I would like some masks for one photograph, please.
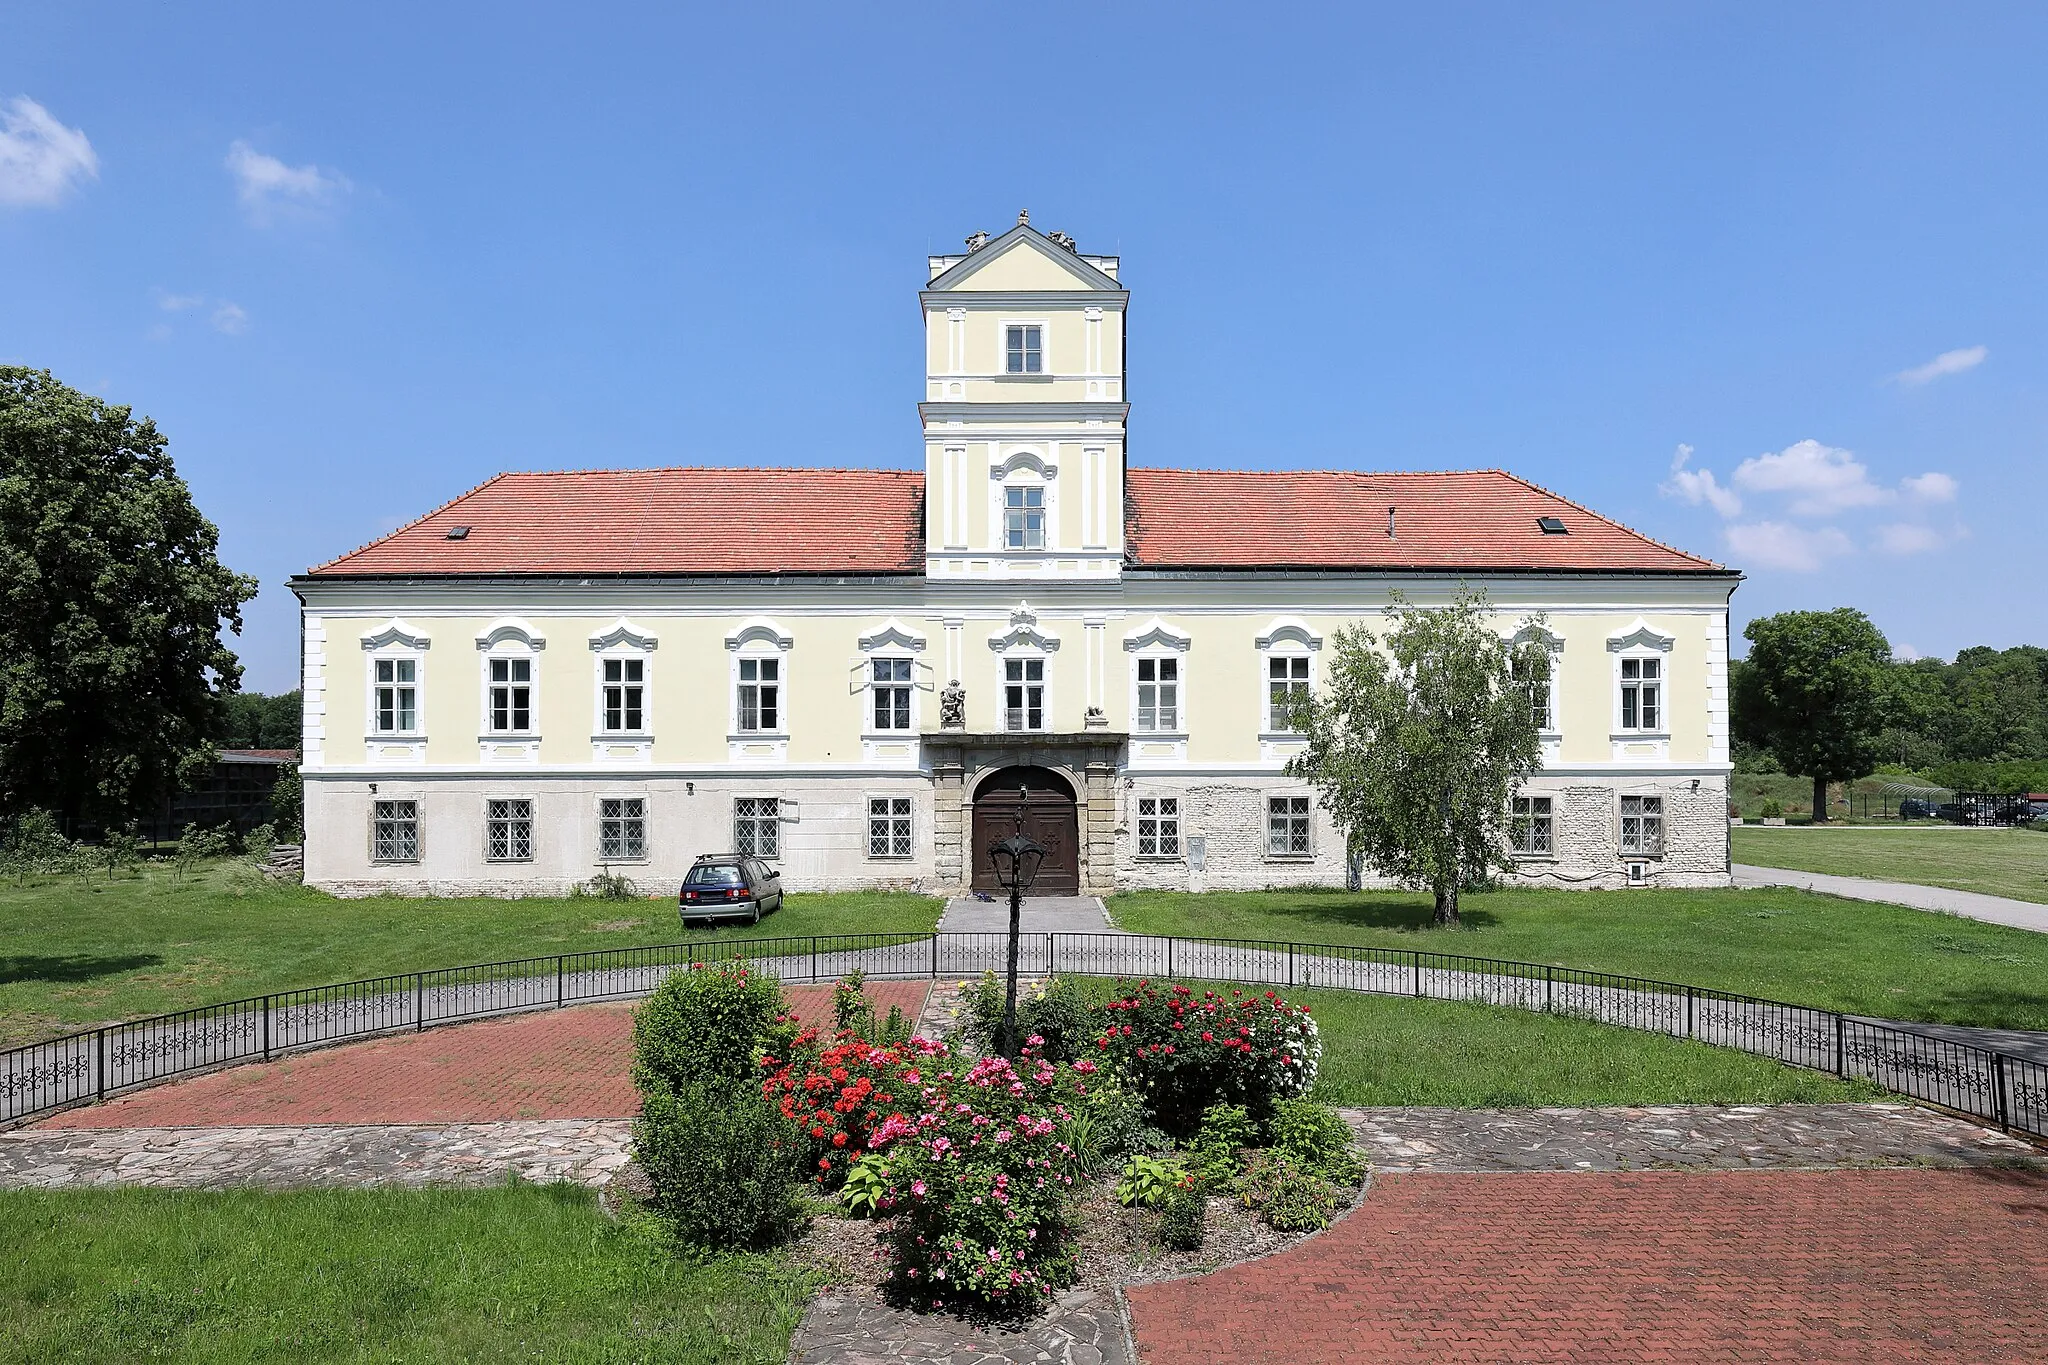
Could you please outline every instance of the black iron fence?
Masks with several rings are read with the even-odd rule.
[[[1486,1003],[1566,1016],[1730,1047],[1783,1063],[1872,1081],[1890,1091],[1980,1119],[2006,1130],[2048,1139],[2048,1063],[1831,1011],[1653,979],[1419,950],[1117,934],[1025,934],[1020,945],[1020,971],[1218,981]],[[698,942],[596,951],[455,967],[271,994],[95,1029],[0,1053],[0,1123],[12,1122],[199,1070],[329,1043],[523,1011],[644,996],[675,969],[746,957],[788,981],[827,982],[858,968],[874,979],[968,976],[1004,965],[1006,933],[844,935]]]

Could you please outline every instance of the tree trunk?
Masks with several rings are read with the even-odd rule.
[[[1460,925],[1460,921],[1457,884],[1455,882],[1435,888],[1434,925],[1455,927]]]
[[[1828,819],[1828,781],[1825,776],[1817,775],[1813,777],[1813,799],[1812,818],[1815,823],[1825,823]]]

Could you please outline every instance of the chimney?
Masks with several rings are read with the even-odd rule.
[[[1389,539],[1396,539],[1396,509],[1393,505],[1387,508],[1387,535]]]

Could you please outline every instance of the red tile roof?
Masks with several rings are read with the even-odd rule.
[[[1711,561],[1678,551],[1503,471],[1403,473],[1287,472],[1133,469],[1128,472],[1127,554],[1141,568],[1237,568],[1595,572],[1713,572],[1722,568]],[[1568,533],[1544,534],[1537,518],[1556,517]],[[1395,535],[1387,535],[1388,507],[1395,508]]]
[[[914,472],[836,469],[673,468],[665,469],[502,474],[402,529],[311,571],[314,576],[911,573],[922,572],[924,476]],[[1720,566],[1655,541],[1503,471],[1440,473],[1259,472],[1135,469],[1127,477],[1127,541],[1130,560],[1138,568],[1623,572],[1715,572]],[[1560,518],[1569,533],[1545,535],[1536,524],[1544,516]],[[1386,535],[1387,507],[1396,508],[1395,537]],[[447,537],[453,527],[470,528],[460,541]]]
[[[270,762],[297,764],[300,760],[299,750],[295,749],[223,749],[218,751],[221,759],[231,761]]]
[[[923,570],[923,474],[881,470],[730,468],[655,469],[502,474],[404,528],[310,571],[315,576],[583,574],[900,573]],[[468,526],[464,539],[448,539],[450,528]]]

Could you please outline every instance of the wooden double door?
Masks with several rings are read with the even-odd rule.
[[[1073,895],[1079,893],[1077,800],[1071,786],[1055,772],[1039,767],[1011,767],[995,772],[978,784],[974,795],[972,829],[973,866],[972,888],[1002,894],[989,848],[994,843],[1018,832],[1020,818],[1023,833],[1047,849],[1028,895]]]

